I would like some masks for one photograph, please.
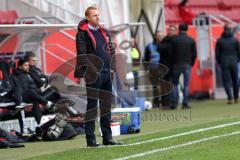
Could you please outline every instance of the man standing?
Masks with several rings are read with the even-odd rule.
[[[228,104],[233,104],[233,97],[234,99],[234,103],[238,103],[238,97],[239,99],[238,91],[239,93],[238,78],[238,68],[237,64],[240,59],[240,49],[239,42],[233,35],[231,26],[227,23],[224,27],[224,31],[221,36],[217,41],[215,51],[216,55],[216,59],[221,68],[223,84],[228,98]],[[231,86],[232,84],[233,90],[233,94],[232,96]]]
[[[160,57],[160,53],[158,49],[158,45],[160,44],[162,37],[162,33],[161,31],[157,31],[154,35],[154,40],[146,46],[145,51],[144,58],[144,62],[146,62],[149,64],[150,80],[153,86],[153,101],[152,103],[154,108],[158,108],[160,104],[158,89],[159,85],[158,86],[159,80],[159,79],[161,75],[159,75],[160,70],[159,69]]]
[[[85,19],[79,22],[78,31],[76,36],[77,62],[74,74],[76,78],[84,78],[86,83],[87,97],[87,109],[85,119],[85,129],[87,144],[87,146],[91,147],[95,147],[99,146],[96,140],[95,133],[95,120],[97,116],[97,105],[99,101],[100,107],[100,125],[102,133],[103,145],[118,145],[122,143],[114,141],[112,137],[111,126],[111,98],[112,86],[110,77],[112,72],[116,69],[110,64],[111,58],[114,54],[115,50],[111,43],[111,38],[108,33],[100,24],[100,17],[98,9],[94,7],[88,7],[85,12]],[[90,75],[88,74],[90,70],[95,72]],[[99,66],[99,61],[100,60],[102,65]]]
[[[175,37],[177,34],[177,27],[174,25],[169,25],[168,30],[167,36],[164,37],[161,42],[159,46],[159,48],[161,55],[160,63],[168,67],[169,70],[168,73],[162,78],[167,81],[172,82],[172,77],[173,73],[172,68],[173,64],[172,63],[171,46],[171,42],[174,36]],[[164,109],[169,109],[167,108],[172,107],[171,98],[171,94],[167,94],[167,95],[162,96],[162,105]],[[174,110],[174,107],[173,108]]]
[[[178,87],[180,75],[183,74],[184,79],[182,108],[185,109],[190,107],[188,103],[189,89],[189,82],[190,78],[191,68],[194,64],[196,57],[196,46],[195,41],[191,37],[187,35],[188,28],[188,24],[180,24],[179,27],[179,35],[176,36],[172,39],[171,44],[172,55],[173,63],[173,79],[172,81],[174,86],[173,95],[173,99],[174,107],[176,107],[178,103]]]

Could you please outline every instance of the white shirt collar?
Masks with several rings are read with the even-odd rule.
[[[96,30],[95,31],[99,29],[99,26],[93,26],[88,23],[88,28],[92,30]]]

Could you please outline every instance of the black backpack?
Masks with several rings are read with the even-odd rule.
[[[77,134],[73,127],[68,123],[64,120],[64,116],[63,115],[58,113],[55,117],[44,124],[40,127],[41,132],[41,136],[43,140],[49,141],[60,140],[65,140],[74,138]]]
[[[10,147],[11,148],[15,148],[24,147],[24,145],[22,144],[17,144],[20,143],[24,142],[24,141],[15,135],[13,134],[12,133],[0,128],[0,148],[6,148]]]

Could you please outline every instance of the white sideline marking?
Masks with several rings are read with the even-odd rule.
[[[120,158],[114,159],[112,160],[128,160],[126,159],[141,157],[151,154],[163,151],[170,150],[183,147],[188,146],[199,143],[206,141],[207,141],[220,138],[240,134],[240,131],[235,131],[237,132],[230,132],[232,133],[222,135],[214,136],[207,138],[203,138],[198,140],[192,141],[185,143],[181,144],[168,147],[164,148],[161,148],[145,152],[141,153],[128,156]]]
[[[223,124],[215,126],[204,128],[202,128],[190,131],[177,134],[169,136],[157,138],[144,141],[128,144],[123,145],[107,146],[102,146],[99,148],[106,147],[120,147],[133,146],[147,143],[163,140],[174,138],[182,136],[189,135],[195,133],[197,133],[211,130],[216,129],[222,128],[230,126],[232,126],[240,124],[240,121],[236,122],[235,122]]]
[[[180,137],[181,136],[190,135],[190,134],[202,132],[211,130],[216,129],[222,128],[226,127],[240,124],[240,122],[231,122],[233,123],[228,123],[220,125],[210,127],[206,128],[202,128],[195,130],[190,131],[177,134],[169,136],[157,138],[148,140],[135,143],[123,145],[119,145],[122,146],[131,146],[143,144],[157,141],[164,140],[172,138]]]

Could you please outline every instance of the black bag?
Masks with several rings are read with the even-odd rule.
[[[42,139],[48,141],[61,140],[65,140],[73,138],[76,136],[77,136],[77,134],[73,127],[64,120],[64,116],[61,114],[57,114],[54,119],[51,120],[47,122],[41,126],[41,135]]]
[[[14,134],[12,134],[12,133],[0,128],[0,137],[3,138],[4,138],[9,141],[13,143],[21,143],[25,141]]]
[[[17,144],[23,142],[25,142],[21,139],[20,139],[15,135],[0,128],[0,148],[6,148],[10,147],[11,148],[15,148],[24,147],[24,145],[22,144]]]

